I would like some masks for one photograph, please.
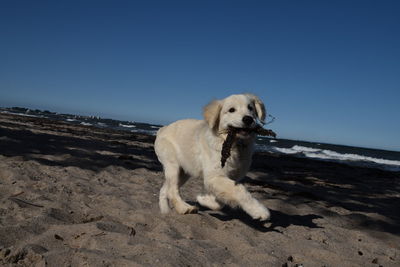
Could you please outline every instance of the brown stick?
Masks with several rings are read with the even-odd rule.
[[[221,152],[221,167],[223,168],[225,165],[226,161],[230,156],[230,154],[231,148],[234,142],[237,131],[236,128],[230,127],[228,129],[228,134],[223,144]]]
[[[24,204],[27,205],[38,207],[44,207],[44,206],[32,203],[15,197],[9,197],[9,201],[10,200],[14,202],[20,206],[20,207],[24,205]]]
[[[239,128],[229,127],[227,131],[226,130],[227,136],[222,146],[221,155],[221,167],[223,168],[225,165],[226,161],[230,156],[231,149],[233,144],[235,140],[236,135],[238,131],[244,131],[250,133],[255,133],[258,135],[267,136],[271,136],[276,139],[276,133],[271,130],[262,128],[261,124],[256,126],[256,127],[251,129],[245,128]]]
[[[15,197],[20,195],[24,193],[24,191],[23,191],[16,193],[10,196],[11,197]]]

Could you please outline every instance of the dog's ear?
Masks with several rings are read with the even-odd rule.
[[[246,94],[253,102],[256,109],[257,116],[259,120],[263,123],[264,123],[266,116],[266,112],[264,104],[260,99],[260,98],[252,94]]]
[[[206,122],[208,123],[209,127],[215,131],[218,131],[218,129],[220,113],[222,106],[220,101],[216,100],[214,100],[204,107],[203,111],[203,115]]]

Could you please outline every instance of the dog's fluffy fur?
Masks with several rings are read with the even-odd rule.
[[[231,155],[226,162],[225,167],[221,168],[221,151],[228,127],[245,128],[252,128],[256,126],[257,121],[263,121],[266,117],[264,104],[257,96],[248,94],[230,96],[222,100],[214,100],[204,108],[204,120],[187,119],[178,121],[162,128],[158,131],[155,143],[155,151],[164,168],[165,180],[160,192],[159,201],[160,208],[162,213],[168,213],[172,207],[180,214],[192,213],[197,211],[196,207],[188,204],[180,197],[179,188],[186,182],[189,177],[198,177],[203,179],[207,194],[196,196],[199,204],[218,211],[225,204],[234,207],[239,206],[254,219],[267,220],[270,216],[269,210],[251,196],[242,184],[236,184],[237,180],[244,177],[250,167],[255,138],[255,133],[238,132],[231,150]]]

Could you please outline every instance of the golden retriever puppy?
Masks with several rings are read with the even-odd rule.
[[[261,220],[267,220],[270,216],[270,211],[254,198],[250,194],[243,185],[235,182],[246,175],[251,163],[256,134],[246,130],[238,131],[233,145],[231,149],[231,155],[227,160],[224,167],[221,166],[221,152],[222,146],[227,136],[227,131],[229,127],[244,129],[251,129],[257,126],[257,122],[265,119],[266,114],[264,104],[257,96],[250,94],[232,95],[224,99],[213,101],[205,106],[203,114],[204,120],[187,119],[178,121],[162,128],[158,131],[155,143],[155,151],[164,168],[165,181],[160,191],[159,204],[162,213],[168,213],[172,207],[180,214],[184,214],[196,212],[197,208],[185,202],[179,194],[179,188],[186,182],[189,177],[197,177],[203,179],[204,185],[207,192],[205,195],[198,195],[197,200],[199,204],[214,210],[219,210],[225,204],[234,207],[240,207],[254,219]]]

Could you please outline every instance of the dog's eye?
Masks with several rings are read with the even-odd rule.
[[[230,108],[229,111],[231,113],[235,112],[237,110],[234,108]]]
[[[248,107],[249,111],[253,111],[253,107],[250,105],[248,105]]]

